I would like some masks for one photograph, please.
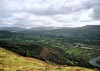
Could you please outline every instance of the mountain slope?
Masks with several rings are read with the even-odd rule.
[[[55,29],[51,27],[43,27],[33,28],[26,30],[20,32],[23,33],[37,33],[48,34],[51,35],[49,34],[55,35],[59,35],[59,36],[63,35],[61,36],[72,37],[81,37],[79,38],[89,36],[90,38],[91,34],[93,36],[100,36],[100,34],[97,32],[100,32],[100,25],[88,25],[86,26],[74,28],[70,28],[66,27],[58,28]]]
[[[2,30],[14,32],[26,30],[25,28],[13,27],[0,27],[0,30]]]
[[[49,30],[58,29],[60,27],[32,27],[34,28],[30,28],[29,30],[38,31],[42,31]]]
[[[14,53],[9,51],[2,48],[0,48],[0,71],[98,71],[94,69],[90,69],[78,67],[74,67],[60,66],[48,64],[44,62],[33,58],[23,57]]]

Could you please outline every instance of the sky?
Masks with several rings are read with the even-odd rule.
[[[86,25],[100,25],[100,0],[0,0],[0,27],[21,27],[25,28],[38,27],[78,27]]]

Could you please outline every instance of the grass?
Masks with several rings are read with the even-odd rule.
[[[79,55],[79,54],[88,53],[89,51],[85,49],[79,48],[73,48],[69,49],[65,52],[72,54]]]
[[[26,57],[21,56],[9,51],[2,48],[0,48],[0,71],[98,71],[95,69],[90,69],[78,67],[65,66],[53,65],[49,64],[37,59]]]

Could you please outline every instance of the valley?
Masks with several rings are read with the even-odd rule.
[[[100,71],[100,0],[0,0],[0,71]]]
[[[15,31],[0,30],[0,47],[2,47],[4,49],[8,50],[17,54],[25,57],[29,57],[44,61],[45,62],[49,64],[59,65],[66,66],[66,65],[70,67],[70,66],[75,67],[80,67],[93,69],[100,70],[99,65],[99,63],[97,67],[98,60],[100,59],[98,59],[94,61],[93,59],[94,59],[99,56],[100,56],[100,44],[99,42],[100,38],[99,30],[98,26],[87,26],[83,27],[77,28],[72,28],[68,29],[68,28],[53,29],[45,30],[49,28],[45,28],[44,30],[36,30],[37,28],[31,30],[31,29],[26,30],[28,29],[22,30],[22,29],[15,32]],[[60,71],[64,71],[66,70],[62,70]],[[73,71],[75,70],[70,70]],[[80,69],[79,71],[81,71]]]

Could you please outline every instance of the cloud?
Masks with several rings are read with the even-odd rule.
[[[0,3],[0,26],[11,26],[24,27],[28,28],[26,27],[37,27],[44,26],[49,27],[47,26],[61,27],[66,26],[66,27],[70,26],[74,26],[76,27],[84,25],[92,24],[95,23],[93,24],[98,24],[97,20],[98,22],[100,18],[100,9],[99,11],[100,5],[100,1],[98,0],[1,0]]]
[[[51,15],[64,14],[68,14],[79,11],[83,9],[88,9],[83,5],[86,1],[87,3],[87,0],[82,1],[84,0],[61,0],[63,1],[59,0],[38,0],[36,1],[29,1],[26,3],[27,2],[23,3],[24,5],[24,6],[23,10],[28,12],[31,13],[35,14],[36,15]]]
[[[99,10],[100,6],[100,0],[87,0],[89,1],[85,3],[86,7],[88,8],[92,8],[93,10],[92,16],[91,14],[92,19],[96,20],[100,20],[100,13],[99,15],[100,11],[100,8]]]
[[[1,0],[1,4],[0,2],[1,6],[0,7],[2,12],[2,9],[4,13],[4,11],[7,12],[5,11],[12,12],[18,12],[23,11],[39,15],[49,15],[62,14],[71,13],[77,11],[78,11],[84,8],[84,5],[82,5],[85,1],[86,3],[86,0],[82,1],[83,0],[61,0],[63,1],[59,0],[27,0],[29,1],[21,0]]]
[[[95,5],[93,12],[93,16],[92,14],[93,19],[98,20],[100,20],[100,5],[96,6]]]

